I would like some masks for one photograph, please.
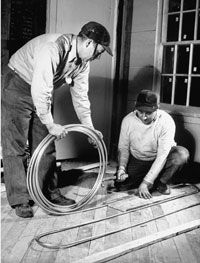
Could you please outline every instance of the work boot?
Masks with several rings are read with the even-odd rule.
[[[17,216],[24,218],[30,218],[34,216],[33,211],[33,210],[29,204],[27,203],[23,204],[20,204],[15,206],[15,212]]]
[[[171,192],[170,187],[168,185],[161,182],[160,181],[157,187],[157,191],[162,194],[165,195],[169,195]]]
[[[50,202],[54,203],[55,204],[63,206],[67,206],[72,205],[76,203],[73,199],[67,198],[64,196],[60,194],[58,195],[54,198],[55,199],[50,198]]]

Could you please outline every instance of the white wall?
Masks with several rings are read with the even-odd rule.
[[[118,0],[49,0],[47,15],[47,32],[71,33],[78,34],[82,25],[90,21],[96,21],[103,24],[108,30],[111,36],[111,48],[115,54],[115,31]],[[112,106],[112,84],[115,67],[114,68],[115,58],[110,56],[107,53],[102,55],[101,59],[91,63],[90,82],[89,80],[90,86],[89,95],[91,103],[92,117],[95,128],[99,130],[103,133],[105,142],[108,148],[110,137],[111,114]],[[70,96],[69,89],[66,85],[56,92],[55,99],[55,120],[60,124],[78,123],[78,120],[74,112]],[[79,135],[74,138],[73,136],[68,139],[63,140],[57,143],[57,159],[75,158],[81,152],[86,151],[89,155],[90,149],[90,145],[87,144],[87,141],[80,141]]]

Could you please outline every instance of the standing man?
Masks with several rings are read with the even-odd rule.
[[[174,140],[175,134],[175,124],[171,116],[166,112],[159,109],[158,98],[157,94],[155,92],[148,90],[142,90],[138,95],[136,103],[135,110],[127,115],[122,122],[118,147],[118,161],[119,167],[117,173],[117,180],[114,186],[119,190],[125,190],[134,188],[138,188],[139,196],[142,198],[152,198],[150,190],[156,189],[163,194],[170,194],[170,190],[168,183],[172,177],[187,161],[189,157],[189,153],[188,150],[181,146],[177,146]]]
[[[26,184],[27,159],[26,148],[27,140],[32,155],[39,143],[49,134],[56,136],[58,140],[66,136],[66,132],[64,127],[54,122],[51,109],[52,105],[53,90],[65,84],[69,84],[74,108],[81,123],[94,129],[91,117],[90,104],[88,97],[88,82],[90,67],[90,61],[100,57],[105,50],[112,56],[112,52],[110,48],[110,36],[106,28],[102,25],[96,22],[89,22],[81,28],[78,36],[71,34],[45,34],[37,37],[30,41],[17,51],[10,59],[8,66],[8,70],[4,79],[4,85],[2,93],[2,147],[5,182],[8,201],[11,207],[15,208],[16,214],[21,217],[33,217],[33,211],[30,204],[31,199],[28,192]],[[55,173],[56,162],[55,153],[55,144],[49,146],[44,155],[44,162],[42,162],[40,169],[40,177],[48,182],[48,184],[43,185],[47,198],[52,202],[59,205],[70,205],[75,203],[75,201],[62,196],[57,186],[57,179]]]

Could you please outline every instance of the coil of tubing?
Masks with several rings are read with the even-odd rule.
[[[98,152],[99,158],[99,169],[97,177],[95,182],[93,186],[83,198],[76,203],[72,205],[66,206],[62,206],[54,204],[47,199],[43,194],[39,184],[39,176],[38,178],[39,170],[39,166],[43,155],[46,149],[56,138],[55,136],[49,134],[43,139],[34,152],[30,160],[27,172],[27,185],[29,193],[35,203],[40,207],[46,212],[50,214],[57,215],[65,215],[70,213],[79,209],[85,205],[90,202],[90,201],[98,190],[101,185],[104,175],[106,171],[107,161],[107,152],[105,144],[103,140],[96,131],[84,125],[80,124],[72,124],[70,125],[66,125],[64,126],[67,132],[67,133],[72,132],[78,132],[84,134],[94,141]]]

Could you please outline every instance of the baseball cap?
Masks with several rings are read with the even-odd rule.
[[[153,112],[158,109],[158,97],[156,93],[150,90],[141,90],[137,97],[137,99],[136,103],[135,108],[139,110],[149,112]]]
[[[112,56],[113,56],[112,52],[109,46],[110,44],[110,36],[107,30],[104,26],[99,23],[92,21],[87,23],[80,29],[82,30],[78,33],[81,34],[83,34],[89,38],[95,41],[95,43],[102,45],[107,52]]]

